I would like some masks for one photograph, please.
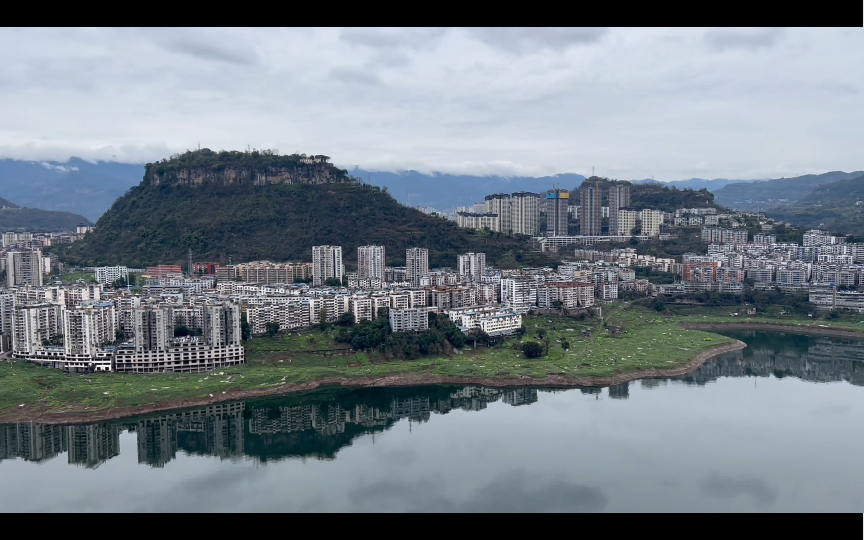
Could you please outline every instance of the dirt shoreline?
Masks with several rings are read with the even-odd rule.
[[[849,337],[864,340],[864,332],[840,328],[818,327],[791,324],[756,322],[733,322],[711,323],[689,323],[685,322],[680,324],[684,329],[695,330],[709,331],[728,330],[761,330],[783,332],[792,332],[802,334],[839,337]]]
[[[84,424],[182,409],[206,406],[221,402],[305,392],[328,386],[341,386],[346,388],[397,387],[434,385],[476,385],[492,387],[532,387],[563,388],[608,386],[645,378],[664,378],[684,375],[694,370],[707,360],[717,355],[746,348],[746,344],[737,340],[733,343],[714,347],[699,354],[684,366],[670,369],[646,369],[604,377],[567,377],[556,375],[539,378],[524,378],[516,379],[444,376],[418,373],[394,375],[385,377],[365,377],[349,379],[340,377],[330,377],[299,384],[284,384],[264,388],[228,390],[218,396],[164,401],[158,404],[116,408],[102,411],[53,413],[46,410],[30,409],[9,409],[0,412],[0,423],[31,422],[59,424]]]

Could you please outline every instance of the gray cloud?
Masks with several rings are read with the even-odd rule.
[[[240,65],[247,65],[252,66],[258,63],[257,57],[253,52],[234,49],[208,42],[182,39],[168,43],[166,48],[172,52],[189,55],[203,60],[223,62]]]
[[[382,49],[405,48],[418,50],[430,48],[434,48],[449,30],[441,28],[409,28],[405,29],[387,28],[349,28],[340,31],[340,40],[350,44]]]
[[[782,39],[785,35],[785,30],[781,28],[767,28],[763,29],[748,29],[734,30],[730,29],[714,30],[705,33],[704,37],[709,46],[715,50],[721,52],[726,50],[739,48],[741,49],[756,50],[764,48],[770,48]]]
[[[0,118],[0,157],[64,161],[70,156],[146,163],[200,144],[213,148],[267,147],[333,156],[334,163],[372,169],[534,175],[560,172],[597,173],[612,177],[674,179],[694,177],[769,178],[830,170],[859,170],[864,106],[854,101],[864,84],[864,71],[851,69],[864,45],[864,33],[830,29],[748,30],[666,29],[301,29],[101,29],[0,28]]]
[[[756,504],[762,507],[772,504],[777,499],[777,491],[768,485],[764,480],[748,476],[734,477],[718,475],[712,472],[701,484],[702,492],[708,495],[721,498],[733,498],[741,496],[750,496],[755,500]]]
[[[350,84],[371,85],[379,85],[383,84],[381,80],[376,74],[366,70],[343,68],[334,68],[330,70],[330,77],[338,81]]]
[[[596,43],[606,35],[608,29],[602,28],[542,28],[485,27],[468,29],[471,34],[488,45],[507,52],[516,53],[534,52],[545,49],[563,50],[573,46]]]

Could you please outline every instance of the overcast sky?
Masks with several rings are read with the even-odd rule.
[[[201,145],[214,149],[274,148],[283,153],[327,154],[341,167],[380,170],[412,169],[463,173],[536,175],[569,172],[624,178],[761,178],[864,168],[864,31],[857,29],[408,29],[225,29],[0,29],[0,157],[65,160],[68,156],[145,163]]]

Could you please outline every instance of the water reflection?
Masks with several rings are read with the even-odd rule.
[[[538,390],[533,388],[499,389],[473,386],[459,387],[431,387],[386,389],[380,388],[351,391],[335,390],[263,401],[235,402],[141,418],[84,425],[52,425],[29,422],[0,425],[0,460],[9,459],[42,462],[66,453],[69,464],[94,468],[120,454],[120,433],[127,431],[136,435],[138,463],[160,468],[176,458],[179,451],[188,455],[213,456],[222,459],[253,459],[263,462],[292,458],[334,459],[338,452],[360,436],[382,432],[404,419],[420,423],[429,421],[433,414],[446,414],[452,411],[482,411],[491,403],[499,401],[515,407],[538,402]],[[766,333],[740,332],[731,335],[749,344],[747,349],[723,355],[707,362],[691,374],[673,379],[646,379],[638,382],[643,388],[650,389],[673,382],[702,386],[723,377],[794,377],[815,383],[845,381],[854,385],[864,385],[864,344],[860,341]],[[705,482],[704,490],[723,494],[755,489],[751,484],[714,478]],[[631,382],[608,387],[605,393],[610,399],[629,399]],[[603,388],[591,387],[578,390],[599,399],[604,395]]]

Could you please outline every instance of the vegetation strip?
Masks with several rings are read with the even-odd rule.
[[[350,388],[426,386],[424,385],[475,385],[493,387],[551,387],[566,388],[608,386],[645,378],[664,378],[684,375],[694,370],[712,357],[745,348],[746,344],[737,340],[732,344],[719,345],[699,354],[684,366],[668,369],[647,369],[605,377],[569,377],[553,375],[542,378],[527,378],[513,379],[473,377],[458,377],[413,373],[379,377],[367,377],[354,379],[330,377],[299,384],[286,384],[274,387],[255,389],[234,389],[214,397],[166,401],[158,404],[98,411],[91,413],[61,413],[8,410],[0,412],[0,422],[5,423],[29,421],[62,424],[89,423],[179,409],[205,406],[220,402],[313,391],[330,386],[339,386]]]
[[[757,322],[743,322],[697,323],[691,323],[685,322],[680,324],[684,328],[693,330],[710,331],[739,330],[759,330],[781,332],[790,332],[813,335],[843,337],[849,337],[857,339],[864,339],[864,329],[860,330],[840,328],[820,327],[808,326],[810,325]]]

